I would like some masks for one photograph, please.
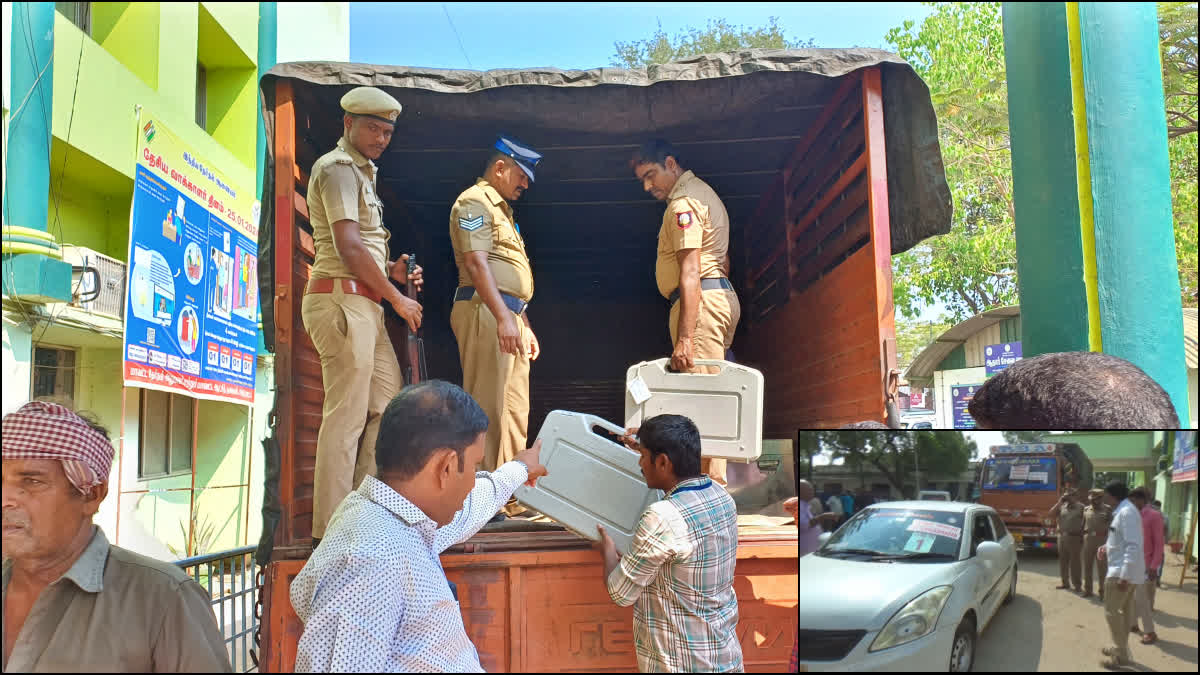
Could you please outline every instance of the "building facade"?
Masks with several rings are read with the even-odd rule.
[[[93,414],[109,430],[117,451],[106,499],[96,520],[114,543],[163,560],[255,544],[260,533],[264,467],[261,442],[273,397],[271,356],[258,341],[255,401],[247,407],[122,386],[122,330],[138,108],[151,111],[210,164],[244,189],[256,189],[259,61],[349,60],[349,3],[157,2],[133,3],[4,3],[4,219],[6,278],[3,305],[3,413],[8,413],[34,397],[58,400]],[[82,257],[101,272],[96,298],[88,300],[91,282],[76,272],[65,295],[32,302],[15,276],[22,237],[40,229],[61,253],[63,261],[78,266]],[[19,203],[28,190],[24,175],[48,176],[43,223],[31,222]],[[23,109],[31,79],[13,69],[28,68],[31,62],[44,66],[50,86],[44,109]],[[8,152],[10,142],[19,144],[26,121],[43,125],[51,145],[46,154]],[[38,57],[35,47],[48,35],[35,27],[52,25],[52,60]]]

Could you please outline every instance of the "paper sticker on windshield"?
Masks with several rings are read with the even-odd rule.
[[[912,532],[917,532],[946,537],[953,539],[958,539],[961,532],[961,528],[941,523],[932,522],[921,520],[914,520],[906,529]]]
[[[904,551],[908,552],[925,553],[931,550],[935,542],[937,535],[925,532],[914,532],[906,542],[903,548]]]

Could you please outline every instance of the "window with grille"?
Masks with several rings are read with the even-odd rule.
[[[35,345],[31,383],[31,400],[48,400],[61,403],[73,408],[75,387],[76,354],[75,350],[41,345]]]
[[[141,393],[140,412],[139,479],[156,478],[190,472],[192,468],[193,428],[197,403],[196,399],[172,393],[143,389]]]
[[[195,119],[197,125],[202,129],[207,130],[207,72],[203,64],[197,63],[196,88],[196,96]]]

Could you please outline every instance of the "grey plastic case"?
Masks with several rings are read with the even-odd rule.
[[[639,454],[594,432],[592,427],[599,427],[617,435],[624,434],[624,429],[593,415],[557,410],[548,415],[537,438],[543,442],[539,458],[549,474],[537,480],[536,487],[521,486],[513,493],[518,502],[538,511],[587,539],[600,541],[596,525],[603,525],[620,553],[627,554],[638,519],[650,504],[663,498],[662,490],[648,488],[639,466]]]
[[[639,427],[642,420],[662,414],[676,414],[688,417],[696,424],[701,436],[701,456],[721,458],[741,462],[755,461],[761,456],[763,405],[763,377],[761,372],[749,367],[722,360],[696,359],[695,364],[718,366],[721,372],[712,374],[668,372],[669,357],[633,365],[627,371],[625,398],[626,427]],[[634,381],[640,378],[645,384],[651,398],[638,403],[631,392]]]

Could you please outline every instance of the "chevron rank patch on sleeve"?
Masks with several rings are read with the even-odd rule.
[[[472,219],[465,217],[459,217],[459,224],[460,228],[466,231],[471,232],[476,230],[483,226],[484,222],[484,217],[481,215]]]

